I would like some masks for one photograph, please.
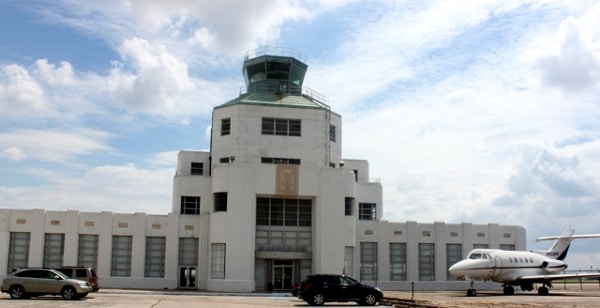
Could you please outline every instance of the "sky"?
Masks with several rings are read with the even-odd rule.
[[[212,108],[238,96],[245,83],[240,69],[246,52],[265,46],[291,48],[303,55],[309,67],[304,85],[327,96],[332,110],[343,116],[343,158],[369,160],[371,177],[383,183],[383,219],[398,222],[404,221],[520,225],[527,229],[527,249],[547,249],[550,242],[532,243],[536,237],[558,235],[567,227],[576,228],[576,234],[600,233],[600,1],[478,1],[372,1],[308,0],[144,1],[0,0],[0,209],[77,209],[82,212],[98,212],[166,214],[171,211],[172,184],[178,150],[208,150]],[[571,269],[600,268],[600,239],[576,240],[567,259]]]

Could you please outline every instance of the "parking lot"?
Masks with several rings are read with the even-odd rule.
[[[8,294],[0,294],[0,307],[33,307],[37,308],[54,307],[148,307],[156,308],[183,307],[309,307],[306,303],[286,293],[260,294],[223,294],[203,292],[168,291],[147,291],[108,289],[103,289],[96,293],[92,293],[82,300],[66,301],[58,296],[49,296],[20,300],[11,300]],[[466,297],[463,291],[416,292],[412,302],[420,307],[523,307],[600,307],[600,291],[597,287],[586,290],[564,290],[559,288],[552,290],[550,296],[539,296],[534,292],[518,292],[513,296],[504,296],[501,291],[480,291],[477,297]],[[386,291],[386,298],[396,298],[410,303],[412,295],[406,292]],[[353,303],[325,303],[331,307],[358,307]],[[384,302],[385,306],[391,306],[392,302]]]

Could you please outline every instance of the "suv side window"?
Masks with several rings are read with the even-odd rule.
[[[339,277],[335,276],[326,276],[324,280],[324,282],[328,285],[332,285],[337,286],[335,285],[340,285],[340,281]]]
[[[340,284],[344,286],[351,286],[355,284],[352,280],[345,277],[340,277]]]
[[[77,269],[75,275],[75,277],[87,277],[87,270],[85,269]]]
[[[68,277],[72,277],[72,269],[68,269],[64,268],[62,269],[57,269],[61,272]]]

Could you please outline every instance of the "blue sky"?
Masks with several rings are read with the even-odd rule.
[[[384,196],[384,219],[394,221],[500,223],[526,226],[529,248],[544,249],[531,241],[535,237],[560,234],[566,226],[576,227],[576,233],[599,233],[600,210],[600,3],[596,1],[341,1],[331,0],[283,1],[3,1],[0,7],[0,208],[43,208],[61,210],[167,213],[171,210],[171,189],[178,149],[208,150],[211,108],[236,97],[243,85],[241,66],[245,52],[265,45],[292,48],[304,55],[309,66],[305,85],[327,96],[332,109],[343,116],[343,157],[370,160],[371,176],[382,180]],[[570,256],[571,268],[600,267],[600,245],[597,239],[575,242]]]

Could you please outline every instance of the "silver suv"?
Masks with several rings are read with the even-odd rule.
[[[95,270],[93,268],[85,267],[64,267],[60,268],[54,268],[70,278],[88,282],[92,288],[92,292],[97,292],[99,289],[98,277]]]
[[[16,299],[27,298],[31,296],[48,295],[60,295],[67,300],[72,300],[81,298],[86,296],[93,290],[89,283],[74,279],[71,279],[58,271],[50,269],[21,269],[6,275],[0,288],[1,292],[10,294],[11,298]]]

